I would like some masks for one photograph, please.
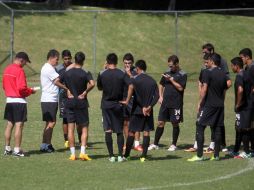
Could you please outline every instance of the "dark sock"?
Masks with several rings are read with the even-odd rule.
[[[237,152],[241,149],[240,148],[242,139],[242,136],[240,132],[236,129],[235,143],[234,150],[232,151]]]
[[[128,135],[126,145],[125,155],[123,156],[128,157],[130,156],[130,152],[132,148],[134,141],[134,136],[132,136]]]
[[[221,128],[221,146],[226,147],[226,143],[225,130],[225,126],[224,124]]]
[[[158,146],[159,141],[164,131],[164,127],[157,127],[156,130],[155,134],[154,145],[157,145]]]
[[[204,134],[205,126],[199,125],[197,122],[197,133],[196,131],[197,135],[197,145],[198,149],[197,150],[197,155],[198,157],[202,157],[203,156],[203,152],[204,138]]]
[[[249,132],[250,134],[251,149],[253,152],[254,148],[254,129],[253,129]]]
[[[68,141],[68,134],[64,134],[64,140],[67,141]]]
[[[113,144],[112,133],[110,133],[106,132],[105,135],[105,140],[109,154],[110,157],[113,157],[114,156],[113,151]]]
[[[242,131],[242,135],[243,147],[245,153],[248,154],[250,153],[249,147],[250,139],[250,133],[248,131],[244,131],[243,133]]]
[[[122,156],[123,152],[124,138],[123,133],[117,133],[117,142],[118,146],[119,156]]]
[[[144,136],[143,139],[143,151],[141,157],[145,157],[144,158],[147,156],[147,152],[150,141],[150,136]]]
[[[215,134],[215,146],[214,153],[214,157],[219,157],[219,153],[221,148],[221,136],[222,138],[221,134],[222,135],[221,133],[222,129],[221,131],[221,126],[214,126]]]
[[[173,139],[172,144],[176,146],[178,138],[180,131],[179,125],[178,127],[173,127]]]

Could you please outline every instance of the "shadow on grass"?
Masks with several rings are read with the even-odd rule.
[[[176,148],[180,149],[180,150],[189,148],[193,147],[193,144],[181,144],[176,146],[178,147]]]
[[[148,160],[152,161],[165,160],[166,160],[181,159],[182,157],[175,155],[167,155],[163,157],[148,157]]]
[[[89,155],[93,160],[105,158],[109,158],[110,157],[106,154],[102,155],[91,155],[93,154]]]

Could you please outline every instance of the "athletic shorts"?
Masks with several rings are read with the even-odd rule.
[[[79,109],[74,109],[66,108],[66,115],[67,123],[76,123],[77,125],[81,125],[87,127],[88,127],[89,123],[89,119],[88,108],[86,107],[87,108]]]
[[[134,132],[152,131],[154,130],[154,121],[153,112],[150,116],[138,115],[132,115],[130,119],[129,127],[129,131]]]
[[[103,124],[104,131],[112,130],[115,133],[122,133],[123,131],[123,124],[124,120],[123,113],[123,106],[120,104],[118,104],[112,108],[102,108]]]
[[[199,125],[208,126],[224,126],[224,107],[202,107],[199,113],[198,117],[197,122]]]
[[[13,123],[19,122],[23,122],[27,121],[27,104],[25,103],[7,103],[5,107],[4,118],[4,119],[9,121]]]
[[[56,102],[41,102],[42,117],[43,121],[50,122],[55,122],[56,120],[57,111],[58,107],[58,103]]]
[[[125,120],[126,120],[130,119],[131,115],[131,112],[133,104],[133,98],[131,98],[128,104],[129,105],[124,105],[123,108],[123,115]]]
[[[176,108],[178,109],[172,108],[167,108],[166,106],[162,105],[161,106],[159,111],[158,120],[159,121],[170,122],[174,123],[178,123],[183,122],[183,109],[181,108]]]
[[[236,112],[236,117],[235,124],[236,130],[247,130],[251,128],[252,114],[253,116],[252,110],[250,109],[245,109],[239,112]]]

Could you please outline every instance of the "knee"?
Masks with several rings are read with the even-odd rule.
[[[165,122],[163,121],[158,121],[158,126],[156,127],[161,127],[162,129],[165,125]]]

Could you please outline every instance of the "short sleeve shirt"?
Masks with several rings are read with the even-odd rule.
[[[169,81],[164,78],[166,77],[162,77],[160,81],[160,83],[164,88],[163,100],[162,104],[166,106],[168,108],[181,108],[183,105],[183,99],[184,91],[178,91],[174,85]],[[187,80],[187,74],[183,71],[182,70],[175,72],[175,73],[171,71],[166,72],[163,74],[168,74],[174,78],[174,82],[175,81],[183,87],[183,89],[185,89]]]
[[[59,91],[58,87],[54,84],[54,80],[59,77],[59,75],[56,71],[54,67],[50,64],[49,63],[45,63],[42,68],[41,70],[41,74],[40,78],[41,84],[42,89],[41,102],[58,102],[58,91]]]

